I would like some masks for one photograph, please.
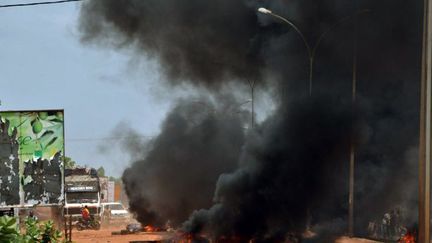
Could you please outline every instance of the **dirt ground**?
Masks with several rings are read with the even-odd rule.
[[[98,231],[92,230],[79,231],[73,230],[72,234],[72,238],[73,242],[82,243],[109,243],[127,243],[135,241],[158,241],[171,238],[173,235],[169,233],[163,232],[147,233],[143,233],[128,235],[111,235],[111,231],[118,231],[123,228],[113,227],[111,228],[104,228]],[[337,243],[378,243],[380,242],[363,239],[355,238],[341,237],[334,242]]]
[[[337,243],[381,243],[377,241],[368,240],[366,239],[354,238],[344,237],[342,237],[338,239],[334,242]]]
[[[157,241],[169,239],[173,236],[171,233],[163,232],[145,233],[141,233],[125,235],[112,235],[112,231],[120,231],[126,227],[116,226],[114,227],[105,227],[98,230],[88,230],[78,231],[74,229],[72,232],[72,241],[78,243],[128,243],[132,241]]]

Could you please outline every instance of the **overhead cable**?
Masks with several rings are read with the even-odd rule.
[[[17,7],[33,6],[38,5],[58,4],[63,3],[74,2],[83,1],[81,0],[61,0],[57,1],[50,1],[38,2],[24,3],[10,4],[4,5],[0,5],[0,8]]]

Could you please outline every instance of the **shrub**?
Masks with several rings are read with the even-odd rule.
[[[20,235],[18,230],[16,218],[7,216],[4,216],[0,217],[0,242],[2,243],[17,242],[18,239]]]
[[[40,223],[36,220],[32,218],[27,218],[25,221],[25,233],[21,234],[18,229],[17,223],[17,219],[15,217],[3,216],[0,219],[0,243],[55,243],[60,242],[61,236],[61,232],[55,229],[53,222],[51,221]]]

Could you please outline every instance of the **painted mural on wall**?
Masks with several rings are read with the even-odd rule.
[[[63,163],[62,159],[64,154],[64,120],[63,111],[59,110],[51,110],[47,111],[27,111],[23,112],[17,111],[0,112],[0,206],[12,205],[35,204],[59,204],[63,199]]]

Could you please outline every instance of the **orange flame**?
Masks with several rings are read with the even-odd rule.
[[[399,243],[414,243],[416,242],[415,239],[414,235],[412,233],[408,232],[407,234],[402,237],[399,241]]]
[[[144,227],[144,231],[147,232],[156,232],[157,231],[156,227],[150,226],[152,225],[148,225]]]

